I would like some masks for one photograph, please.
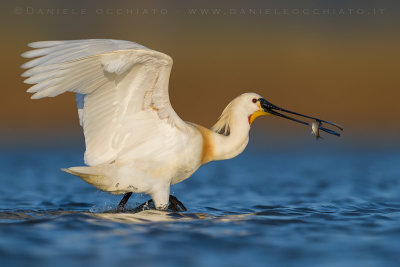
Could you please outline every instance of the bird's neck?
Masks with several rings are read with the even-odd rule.
[[[226,135],[219,133],[215,132],[215,127],[213,127],[212,138],[211,140],[213,144],[213,150],[212,160],[221,160],[233,158],[242,152],[248,144],[249,136],[250,125],[248,119],[245,114],[239,112],[233,113],[228,122],[229,131]]]

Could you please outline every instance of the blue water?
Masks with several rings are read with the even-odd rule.
[[[263,266],[400,266],[400,153],[375,150],[340,151],[340,149],[315,152],[310,150],[276,150],[265,151],[255,146],[233,160],[211,163],[203,167],[188,180],[172,187],[171,192],[188,207],[188,212],[178,213],[147,210],[139,213],[112,213],[121,197],[101,192],[77,178],[62,172],[60,168],[82,164],[82,149],[5,149],[0,156],[0,266],[69,266],[76,264],[91,266]],[[131,209],[148,199],[146,195],[136,195],[128,202]]]

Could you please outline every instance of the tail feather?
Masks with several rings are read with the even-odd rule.
[[[71,174],[77,176],[86,182],[92,185],[101,190],[106,191],[113,193],[115,192],[111,192],[116,190],[115,186],[112,179],[106,175],[105,176],[104,170],[105,169],[100,166],[95,166],[91,167],[78,167],[62,168],[61,170],[63,171]]]

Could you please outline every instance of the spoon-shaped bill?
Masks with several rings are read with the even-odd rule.
[[[312,124],[307,122],[296,119],[283,114],[276,111],[276,110],[288,113],[307,118],[312,119],[316,121],[321,123],[322,122],[329,124],[336,127],[341,130],[343,130],[343,127],[338,124],[324,120],[317,118],[305,115],[285,109],[278,107],[273,104],[262,98],[259,99],[262,109],[263,107],[264,111],[273,115],[285,118],[305,125],[312,126]],[[333,135],[340,136],[340,133],[337,132],[323,127],[319,127],[321,130]]]

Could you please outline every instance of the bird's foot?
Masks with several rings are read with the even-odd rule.
[[[134,213],[138,212],[151,209],[154,208],[154,203],[152,199],[149,200],[136,207],[133,211]]]
[[[151,199],[133,209],[134,210],[129,210],[125,209],[125,205],[132,194],[130,191],[130,193],[126,193],[123,198],[119,204],[117,208],[117,212],[138,212],[150,209],[154,209],[155,208],[153,200]],[[169,204],[167,210],[170,211],[178,212],[187,211],[186,207],[174,196],[170,194],[169,199]]]
[[[169,197],[169,204],[167,210],[168,211],[178,212],[187,211],[186,207],[183,204],[183,203],[178,200],[175,196],[171,195]],[[154,209],[154,203],[152,199],[151,199],[146,202],[136,207],[133,211],[134,212],[138,212],[151,209]]]
[[[178,212],[187,211],[186,207],[183,204],[183,203],[178,200],[175,196],[171,195],[169,197],[169,201],[170,203],[168,207],[168,210],[173,210],[171,211]]]

